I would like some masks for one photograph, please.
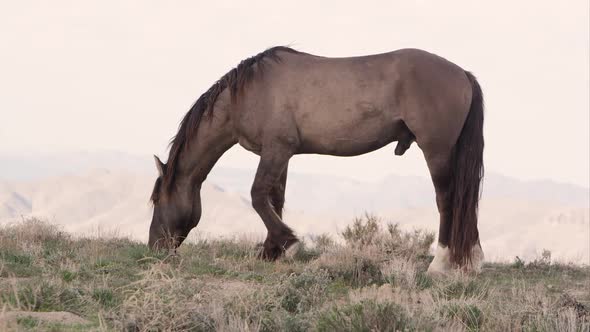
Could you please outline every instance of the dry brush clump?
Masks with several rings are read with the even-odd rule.
[[[403,232],[397,224],[388,224],[385,232],[382,223],[377,217],[368,214],[363,218],[356,218],[351,225],[346,227],[342,234],[346,245],[340,246],[332,244],[314,263],[317,268],[326,269],[348,281],[354,286],[362,286],[377,283],[389,282],[394,283],[402,283],[407,287],[415,287],[416,282],[422,283],[424,277],[424,271],[431,258],[429,254],[431,245],[434,241],[434,233],[417,230],[410,232]]]
[[[89,323],[75,326],[56,325],[25,317],[17,320],[19,330],[40,330],[215,331],[417,331],[429,330],[584,331],[589,330],[590,268],[556,264],[547,259],[548,255],[529,263],[519,261],[515,264],[486,264],[482,274],[474,277],[458,274],[445,278],[433,279],[426,275],[434,234],[422,231],[404,231],[397,225],[383,223],[375,216],[367,215],[357,219],[341,233],[341,240],[324,234],[305,241],[286,257],[276,262],[258,260],[259,242],[239,237],[228,239],[199,239],[181,245],[176,257],[164,252],[152,252],[143,244],[123,238],[101,236],[75,237],[37,219],[0,227],[0,305],[4,311],[66,311],[85,318]]]
[[[179,276],[177,270],[168,264],[160,262],[152,265],[146,270],[141,272],[139,280],[131,283],[119,289],[123,296],[123,301],[116,311],[111,312],[108,318],[113,324],[115,328],[120,330],[143,331],[174,330],[180,331],[185,330],[213,330],[213,324],[203,312],[203,307],[208,304],[203,283],[193,280],[186,280]]]

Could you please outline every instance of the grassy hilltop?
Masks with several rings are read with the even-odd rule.
[[[326,236],[317,236],[312,243],[305,243],[289,257],[272,264],[256,259],[257,243],[246,239],[222,240],[202,240],[181,246],[178,256],[168,257],[163,253],[151,253],[144,244],[121,238],[82,238],[74,237],[49,224],[36,220],[0,227],[0,330],[84,331],[88,330],[173,331],[403,331],[443,330],[590,331],[590,268],[551,263],[548,253],[534,262],[516,261],[512,264],[486,264],[482,274],[476,277],[455,276],[439,280],[428,277],[424,272],[432,258],[429,251],[434,238],[433,234],[418,231],[409,233],[400,231],[395,225],[384,225],[370,215],[355,222],[343,232],[343,245]]]

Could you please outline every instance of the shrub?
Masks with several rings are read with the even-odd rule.
[[[433,232],[419,230],[415,230],[411,232],[403,232],[400,228],[398,224],[388,224],[387,233],[388,236],[384,238],[384,246],[387,253],[399,257],[403,257],[407,259],[415,259],[429,256],[430,248],[435,240],[435,236]]]
[[[381,271],[381,265],[378,261],[383,258],[379,250],[373,246],[360,250],[353,248],[343,248],[337,251],[332,251],[324,254],[313,262],[315,267],[325,270],[335,279],[340,279],[344,281],[348,284],[355,287],[363,286],[373,284],[379,284],[384,282],[383,275]]]
[[[331,282],[328,274],[324,271],[306,271],[300,274],[292,274],[285,280],[281,284],[276,293],[280,298],[280,304],[282,308],[291,313],[302,313],[311,310],[323,302]]]
[[[352,246],[373,244],[377,238],[380,232],[379,220],[376,216],[369,214],[365,214],[364,218],[355,218],[352,225],[347,226],[341,234],[347,244]]]
[[[516,256],[514,261],[511,266],[516,269],[523,269],[525,267],[525,263],[520,257]]]
[[[178,277],[175,270],[166,264],[155,264],[142,273],[142,277],[137,283],[129,285],[122,290],[124,299],[116,312],[112,312],[108,317],[116,329],[123,330],[139,330],[144,331],[159,330],[178,331],[189,330],[210,331],[214,329],[210,318],[202,314],[202,301],[199,296],[200,290],[196,283],[190,283]]]
[[[306,244],[304,240],[301,240],[300,242],[296,244],[296,248],[292,258],[296,261],[306,263],[317,258],[321,255],[321,252],[316,248],[309,248]]]
[[[330,249],[335,247],[336,244],[329,234],[321,234],[317,236],[312,236],[312,241],[316,249],[320,252],[325,252]]]

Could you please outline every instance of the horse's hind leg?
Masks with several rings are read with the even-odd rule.
[[[275,208],[278,208],[271,203],[273,188],[276,194],[276,185],[282,181],[286,181],[286,169],[290,158],[293,154],[289,149],[280,146],[276,146],[261,153],[261,158],[252,188],[251,192],[252,200],[252,205],[263,221],[268,231],[261,257],[265,259],[274,260],[280,256],[291,246],[298,241],[290,228],[282,222],[280,214],[276,212]],[[272,203],[276,204],[282,204],[284,199],[284,186],[283,188],[283,198]]]
[[[452,167],[450,148],[449,152],[430,154],[425,151],[424,153],[432,179],[435,188],[437,205],[440,216],[440,221],[438,239],[438,245],[436,250],[434,259],[428,269],[428,273],[433,274],[446,274],[451,270],[460,267],[452,261],[449,246],[452,240],[451,237],[453,218],[453,210],[460,207],[454,207],[452,188],[451,189],[454,172],[458,171]],[[478,241],[472,248],[472,261],[465,266],[461,266],[467,271],[477,271],[481,268],[481,264],[483,259],[483,252]]]
[[[428,272],[432,274],[444,274],[450,271],[454,267],[451,263],[449,250],[450,232],[452,219],[452,207],[450,187],[452,178],[451,155],[450,151],[447,153],[438,153],[434,154],[424,153],[435,189],[436,195],[436,201],[440,218],[438,237],[438,245],[436,250],[434,259],[428,268]]]

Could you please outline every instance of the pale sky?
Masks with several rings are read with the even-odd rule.
[[[33,1],[19,0],[0,2],[0,153],[72,151],[107,149],[139,154],[156,153],[166,158],[166,146],[189,107],[213,82],[243,59],[274,45],[290,45],[299,50],[323,56],[350,56],[384,52],[406,47],[421,48],[438,54],[475,73],[483,88],[486,104],[485,136],[486,140],[485,161],[487,169],[523,179],[547,178],[589,186],[589,1],[341,1],[235,1],[93,1],[71,0]],[[392,173],[428,176],[422,155],[415,145],[402,157],[395,157],[392,145],[370,154],[354,158],[297,156],[291,164],[291,170],[337,174],[357,178],[377,178]],[[237,146],[219,161],[222,166],[256,168],[257,157]]]

